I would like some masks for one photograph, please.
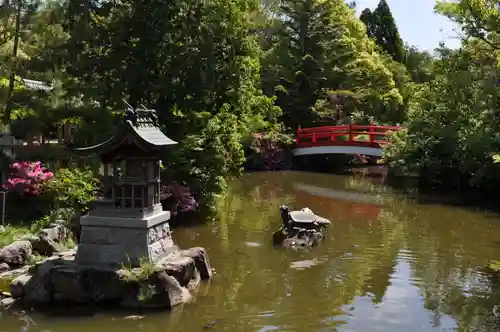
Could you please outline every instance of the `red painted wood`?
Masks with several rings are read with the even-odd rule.
[[[332,146],[359,146],[379,148],[382,145],[388,143],[386,139],[389,132],[402,129],[402,127],[396,126],[380,126],[372,124],[368,125],[358,125],[351,124],[347,125],[330,126],[307,128],[298,128],[296,138],[296,147]]]

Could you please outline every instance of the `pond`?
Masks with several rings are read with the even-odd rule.
[[[490,260],[500,259],[500,217],[492,213],[435,203],[418,203],[418,197],[399,194],[381,184],[381,180],[352,175],[338,175],[297,172],[247,173],[230,183],[228,196],[219,203],[217,217],[204,225],[174,229],[175,240],[180,247],[202,246],[207,248],[215,274],[213,280],[199,289],[194,302],[167,312],[140,314],[101,312],[75,316],[43,315],[34,311],[5,313],[0,318],[0,331],[35,331],[72,332],[97,331],[146,332],[243,331],[406,331],[496,331],[495,305],[500,301],[500,280],[485,269]],[[321,246],[310,252],[298,252],[276,249],[271,246],[271,233],[280,226],[278,206],[286,203],[292,208],[307,207],[332,221],[326,240]]]

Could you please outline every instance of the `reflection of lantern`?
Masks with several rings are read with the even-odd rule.
[[[158,226],[162,235],[164,230],[168,236],[165,240],[171,242],[168,226],[169,212],[163,211],[160,202],[160,164],[159,153],[162,148],[178,143],[163,135],[156,124],[156,114],[154,110],[142,109],[134,110],[128,109],[125,121],[121,124],[112,138],[100,144],[91,147],[75,149],[76,153],[83,155],[99,155],[102,162],[101,171],[104,196],[96,202],[96,207],[90,211],[88,216],[81,217],[82,233],[76,259],[82,263],[97,264],[115,264],[128,263],[128,256],[133,265],[138,263],[140,257],[149,257],[152,261],[158,257],[151,257],[153,251],[158,256],[165,246],[153,243],[159,239],[149,239],[148,234],[152,232],[157,233]],[[156,246],[154,250],[150,250],[152,246]]]

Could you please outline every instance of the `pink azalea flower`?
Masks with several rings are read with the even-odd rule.
[[[15,162],[10,167],[11,171],[10,178],[1,187],[11,192],[16,192],[20,194],[39,195],[41,192],[42,185],[47,181],[53,178],[53,173],[42,167],[40,161],[32,162]]]

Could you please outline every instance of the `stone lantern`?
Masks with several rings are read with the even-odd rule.
[[[137,266],[141,258],[155,263],[161,258],[179,249],[172,242],[169,225],[170,212],[163,211],[160,201],[160,172],[161,162],[159,158],[160,152],[166,147],[177,144],[160,131],[155,110],[127,108],[123,123],[117,129],[115,135],[103,143],[90,147],[74,149],[77,154],[86,156],[97,155],[101,160],[102,184],[104,196],[96,201],[93,209],[86,215],[81,217],[81,234],[75,260],[78,264],[116,266],[123,264]]]
[[[160,156],[162,149],[177,143],[164,135],[159,129],[155,110],[128,108],[123,122],[117,129],[113,137],[102,143],[91,147],[74,149],[75,153],[85,156],[99,156],[102,162],[102,184],[104,195],[95,202],[95,206],[80,220],[81,230],[80,241],[75,253],[65,253],[37,263],[37,268],[15,278],[11,285],[12,293],[15,298],[22,298],[24,303],[51,303],[58,301],[92,304],[99,303],[115,303],[122,306],[139,308],[154,307],[171,307],[191,300],[190,290],[195,290],[202,280],[210,280],[212,272],[205,248],[197,247],[182,250],[173,243],[169,226],[170,212],[163,211],[160,201]],[[150,265],[140,264],[145,259]],[[147,289],[147,296],[142,292]]]

